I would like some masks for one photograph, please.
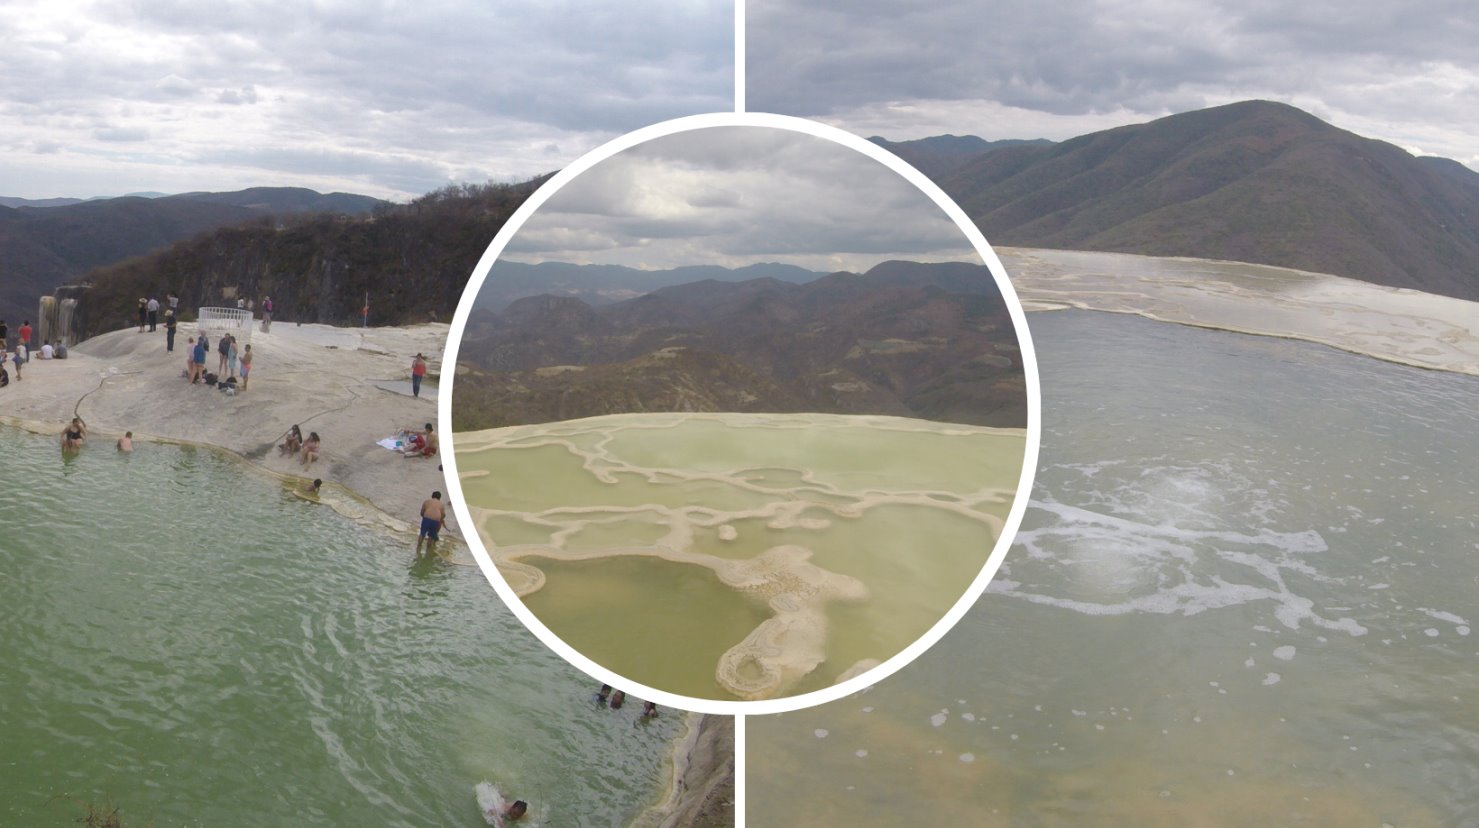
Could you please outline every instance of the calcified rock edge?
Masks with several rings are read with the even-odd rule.
[[[1186,325],[1302,340],[1410,366],[1479,375],[1479,303],[1404,289],[1376,285],[1333,275],[1269,266],[1190,258],[1162,258],[1128,254],[1037,249],[996,248],[1027,311],[1040,311],[1073,308],[1132,314]]]
[[[436,421],[436,403],[424,390],[421,399],[391,389],[408,384],[411,359],[418,351],[438,360],[448,332],[447,324],[357,329],[278,322],[267,334],[254,327],[250,340],[255,359],[249,389],[232,397],[202,385],[190,386],[181,376],[189,338],[196,335],[195,323],[180,323],[174,351],[166,353],[164,327],[146,333],[130,328],[99,335],[69,349],[68,360],[41,360],[34,353],[23,369],[23,379],[0,391],[5,406],[0,421],[43,433],[58,434],[75,413],[87,422],[91,436],[85,451],[114,451],[114,440],[131,430],[138,451],[150,442],[206,446],[231,452],[253,469],[293,482],[320,477],[327,483],[318,501],[353,519],[406,535],[407,549],[413,546],[420,504],[434,489],[447,490],[437,459],[406,459],[375,444],[398,429]],[[306,433],[318,430],[324,442],[320,460],[305,470],[296,456],[281,456],[275,447],[294,423]],[[214,372],[218,359],[213,349],[206,366]]]
[[[675,742],[670,758],[671,775],[661,800],[633,820],[631,828],[717,828],[734,825],[735,721],[732,717],[686,713],[685,734]]]
[[[558,506],[534,513],[490,508],[466,498],[480,537],[501,574],[521,598],[544,587],[545,573],[520,559],[533,556],[566,562],[622,556],[645,556],[705,567],[730,589],[765,602],[772,615],[721,656],[714,671],[717,683],[729,693],[744,700],[771,698],[784,692],[826,660],[827,628],[826,606],[834,602],[864,602],[869,596],[868,587],[859,579],[821,568],[811,562],[812,551],[797,545],[777,545],[749,559],[722,558],[693,550],[695,529],[714,528],[721,540],[733,540],[733,521],[754,518],[766,519],[768,528],[826,529],[830,520],[802,516],[805,511],[825,511],[836,517],[858,517],[869,508],[886,503],[912,504],[953,512],[981,524],[993,540],[999,537],[1005,521],[979,510],[982,505],[1010,503],[1016,492],[1017,474],[966,495],[927,491],[842,490],[803,468],[784,469],[800,476],[801,486],[842,502],[782,498],[787,490],[748,479],[742,474],[637,466],[609,454],[608,445],[615,434],[629,428],[662,429],[701,419],[732,424],[742,420],[750,428],[815,429],[844,422],[876,429],[967,435],[1022,435],[1022,430],[944,424],[896,417],[807,414],[766,415],[642,414],[599,417],[549,424],[505,428],[455,434],[458,457],[499,449],[559,446],[582,458],[584,469],[603,483],[618,485],[617,473],[635,474],[653,482],[663,479],[722,481],[733,488],[777,498],[757,508],[725,510],[696,506],[669,507],[651,503],[634,506]],[[618,521],[633,514],[656,515],[668,532],[652,544],[579,549],[567,548],[568,539],[592,523]],[[512,516],[555,529],[548,543],[502,544],[487,531],[489,519]],[[878,665],[878,659],[866,659],[850,666],[842,676],[847,679]],[[572,437],[596,431],[604,435],[593,447],[580,447]],[[459,472],[465,481],[486,475],[485,471]]]

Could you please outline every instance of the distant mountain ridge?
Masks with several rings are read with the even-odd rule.
[[[235,297],[272,297],[277,320],[359,325],[366,294],[370,297],[370,325],[404,324],[449,318],[475,265],[507,218],[546,178],[510,185],[452,185],[403,205],[381,204],[369,217],[319,212],[256,219],[218,228],[140,257],[87,272],[87,336],[124,325],[138,297],[175,292],[189,315],[197,307],[233,302]],[[238,206],[192,201],[194,209],[245,210]]]
[[[1291,106],[1265,101],[1247,101],[1090,134],[1055,144],[999,148],[938,176],[936,182],[962,206],[992,244],[1224,259],[1326,272],[1375,283],[1479,301],[1479,174],[1448,159],[1416,158],[1400,148],[1342,130]]]
[[[469,317],[461,346],[453,425],[460,430],[639,411],[697,411],[875,413],[987,425],[1019,426],[1025,423],[1025,380],[1015,330],[1002,297],[985,266],[963,263],[885,262],[863,274],[833,273],[800,285],[766,277],[737,282],[709,280],[665,287],[631,300],[595,307],[573,297],[544,295],[516,300],[499,313],[479,308]]]
[[[475,307],[499,311],[520,298],[545,294],[577,297],[592,305],[603,305],[625,300],[665,287],[703,280],[738,281],[759,278],[771,278],[787,282],[802,283],[816,279],[824,274],[781,263],[757,263],[733,269],[715,265],[685,266],[662,270],[644,270],[618,265],[583,265],[560,262],[523,263],[501,259],[495,263],[476,298]]]
[[[991,141],[972,135],[960,136],[947,134],[919,139],[895,142],[876,136],[867,139],[890,151],[932,179],[937,179],[995,150],[1016,146],[1044,146],[1053,143],[1045,139],[1008,139]]]
[[[217,228],[257,221],[268,215],[289,216],[318,212],[364,216],[384,202],[365,196],[337,193],[325,195],[301,188],[255,188],[234,193],[191,193],[159,197],[135,196],[89,200],[51,206],[0,207],[0,318],[10,321],[13,330],[19,320],[36,317],[40,296],[51,292],[56,286],[79,279],[86,271],[135,257]]]

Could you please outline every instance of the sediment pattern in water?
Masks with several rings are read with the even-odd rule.
[[[644,413],[461,434],[455,437],[461,483],[484,543],[502,573],[544,624],[587,656],[629,678],[672,692],[707,698],[761,698],[816,689],[892,656],[938,621],[981,570],[1001,530],[1019,481],[1026,438],[1021,430],[977,428],[897,418],[820,415],[652,415]]]

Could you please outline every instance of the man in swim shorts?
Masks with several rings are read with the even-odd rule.
[[[441,491],[434,491],[430,497],[423,502],[420,513],[422,519],[420,531],[416,548],[416,554],[420,555],[423,543],[426,543],[428,553],[434,552],[436,543],[439,539],[439,533],[445,521],[445,506],[441,500]]]

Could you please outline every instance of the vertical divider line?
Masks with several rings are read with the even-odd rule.
[[[745,828],[746,778],[746,715],[738,714],[734,718],[735,803],[735,822],[736,828]]]
[[[734,77],[735,81],[734,95],[735,99],[735,112],[740,113],[746,112],[746,81],[745,48],[746,39],[745,22],[745,0],[735,0],[735,19],[734,23],[735,33]]]

